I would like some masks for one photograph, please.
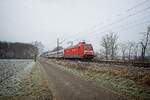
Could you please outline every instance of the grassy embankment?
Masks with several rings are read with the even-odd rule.
[[[66,61],[58,61],[54,60],[53,62],[57,63],[57,64],[65,66],[65,70],[66,69],[76,74],[89,80],[95,80],[98,85],[106,88],[117,93],[124,94],[134,99],[139,100],[150,100],[150,69],[138,68],[139,67],[125,66],[120,66],[103,64],[89,63],[74,62]]]

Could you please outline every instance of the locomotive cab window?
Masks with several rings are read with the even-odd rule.
[[[92,50],[93,49],[91,45],[89,44],[88,44],[84,46],[84,50]]]

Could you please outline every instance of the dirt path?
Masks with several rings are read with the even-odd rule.
[[[73,74],[72,73],[62,69],[52,62],[48,63],[46,61],[42,60],[39,61],[41,65],[45,71],[48,77],[48,78],[53,85],[52,90],[54,96],[53,96],[55,100],[128,100],[125,97],[121,96],[118,95],[103,88],[98,87],[94,82],[88,81],[81,78]]]

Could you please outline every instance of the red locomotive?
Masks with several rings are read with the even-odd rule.
[[[94,57],[94,53],[93,48],[91,44],[86,44],[85,42],[81,42],[76,45],[72,47],[64,49],[64,58],[74,58],[85,59],[83,58],[88,59],[92,59]]]
[[[78,44],[71,47],[67,48],[63,50],[60,50],[52,52],[47,52],[44,54],[43,55],[44,57],[53,58],[58,58],[73,59],[92,59],[94,57],[94,53],[93,48],[91,44],[88,44],[84,42],[79,42]]]

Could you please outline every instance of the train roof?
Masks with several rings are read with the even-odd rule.
[[[66,49],[74,48],[79,46],[82,45],[89,44],[85,42],[79,42],[79,43],[73,46],[67,47]]]

